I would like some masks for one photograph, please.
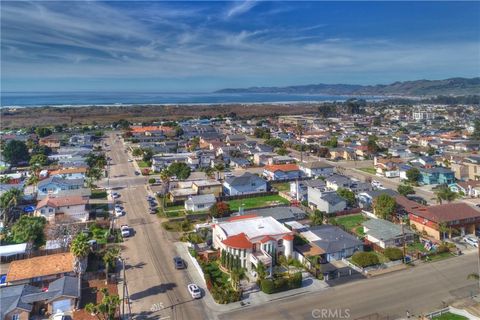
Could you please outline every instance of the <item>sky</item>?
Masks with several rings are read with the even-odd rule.
[[[172,2],[112,1],[108,2],[86,1],[1,1],[1,91],[144,91],[167,92],[205,92],[234,87],[299,85],[317,83],[386,84],[398,81],[425,79],[443,79],[451,77],[475,77],[480,75],[480,2],[333,2],[229,1],[225,2],[179,1]]]

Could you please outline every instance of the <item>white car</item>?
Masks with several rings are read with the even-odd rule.
[[[115,210],[115,217],[120,217],[124,215],[125,213],[124,211],[120,209],[121,210]]]
[[[474,247],[478,247],[479,243],[478,239],[472,236],[465,236],[463,240],[464,240],[464,242]]]
[[[196,299],[201,298],[201,291],[199,287],[195,284],[189,284],[187,287],[189,292],[192,297],[192,298]]]
[[[120,227],[122,237],[129,237],[131,234],[131,230],[129,226],[127,225],[122,225],[121,228]]]
[[[128,159],[128,162],[133,162],[133,160],[132,159]]]
[[[112,192],[111,197],[112,195],[112,198],[116,199],[120,197],[120,194],[116,192]]]

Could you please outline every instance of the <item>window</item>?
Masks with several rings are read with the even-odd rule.
[[[13,314],[11,319],[14,320],[20,320],[20,315],[18,314]]]
[[[280,247],[283,246],[283,239],[281,239],[277,241],[277,245]]]
[[[204,204],[200,204],[199,203],[198,208],[204,208],[205,205]]]

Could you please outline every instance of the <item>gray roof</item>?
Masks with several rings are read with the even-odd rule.
[[[261,182],[266,183],[266,181],[258,176],[249,172],[245,172],[243,175],[239,176],[235,176],[226,178],[225,182],[231,186],[240,186],[250,184],[254,182]]]
[[[330,225],[322,225],[320,226],[311,227],[310,231],[320,238],[320,240],[313,241],[314,244],[322,249],[327,253],[333,253],[341,251],[344,249],[354,248],[362,245],[362,242],[352,235],[344,231],[338,227]]]
[[[386,194],[393,197],[400,195],[395,191],[391,189],[376,189],[378,190],[374,190],[363,192],[373,199],[383,194]]]
[[[277,207],[258,209],[254,209],[248,212],[248,214],[256,214],[259,216],[270,216],[280,222],[287,221],[303,219],[305,215],[305,211],[297,207],[281,206]]]
[[[331,176],[326,178],[325,181],[326,181],[337,184],[343,184],[347,183],[349,184],[353,182],[353,180],[346,176],[335,174],[334,174]]]
[[[215,203],[216,201],[216,199],[214,195],[212,194],[205,194],[203,195],[194,195],[190,197],[187,201],[189,203],[191,203],[195,205],[202,204]]]
[[[369,229],[367,234],[377,239],[382,240],[387,240],[392,239],[398,237],[402,235],[402,230],[401,226],[385,220],[381,219],[371,219],[361,224]],[[414,234],[408,227],[404,227],[405,234]]]
[[[327,202],[331,205],[336,205],[340,203],[347,201],[335,192],[323,192],[321,198],[322,199]]]
[[[318,188],[325,188],[326,186],[325,182],[319,179],[315,179],[311,180],[307,180],[299,181],[299,184],[307,187]]]
[[[17,308],[20,308],[30,312],[32,309],[34,302],[45,301],[49,302],[59,297],[65,296],[75,298],[79,298],[78,283],[78,277],[65,276],[50,283],[47,291],[42,291],[42,289],[26,284],[22,285],[2,287],[0,289],[0,313],[1,319],[4,319],[6,314]]]
[[[65,179],[59,176],[51,176],[48,178],[43,180],[38,183],[38,188],[46,184],[53,183],[61,185],[82,186],[84,185],[84,179]]]

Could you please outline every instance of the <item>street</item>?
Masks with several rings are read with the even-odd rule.
[[[128,157],[124,150],[123,143],[116,137],[114,133],[110,133],[106,142],[111,146],[111,150],[108,154],[112,159],[112,164],[109,171],[110,180],[102,182],[113,188],[122,195],[119,200],[127,213],[117,221],[117,225],[127,224],[134,229],[134,235],[126,239],[122,245],[122,256],[125,260],[126,278],[131,305],[132,315],[135,319],[207,319],[203,303],[199,300],[192,299],[187,290],[188,274],[183,270],[175,270],[173,263],[173,258],[176,254],[168,233],[161,227],[160,220],[157,216],[148,214],[146,178],[134,175],[134,166],[128,162]],[[123,288],[119,287],[120,293]]]
[[[397,319],[405,316],[408,309],[411,315],[417,315],[435,310],[440,308],[456,299],[468,297],[472,294],[478,294],[478,282],[467,279],[467,275],[477,271],[477,254],[473,252],[462,256],[434,263],[426,263],[404,271],[388,274],[374,278],[352,282],[328,289],[318,293],[288,298],[257,307],[248,308],[222,315],[220,319],[230,320],[242,319],[315,319],[324,310],[329,310],[338,314],[343,314],[344,318],[357,319]],[[345,318],[347,312],[349,316]],[[322,318],[329,319],[334,317]]]

